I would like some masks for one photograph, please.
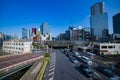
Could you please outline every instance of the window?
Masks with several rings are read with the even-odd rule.
[[[102,46],[102,48],[107,48],[107,46]]]
[[[115,46],[112,47],[115,48]]]
[[[108,46],[108,48],[113,48],[113,46]]]

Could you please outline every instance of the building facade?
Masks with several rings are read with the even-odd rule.
[[[94,51],[93,49],[94,53],[98,54],[102,55],[100,54],[105,55],[109,55],[120,54],[120,43],[94,43],[94,49],[93,47]]]
[[[51,33],[50,32],[49,26],[47,22],[45,22],[40,26],[41,30],[41,34],[44,35]]]
[[[22,29],[22,39],[27,39],[27,29],[23,28]]]
[[[33,40],[33,38],[36,34],[36,28],[30,28],[29,33],[29,39]]]
[[[65,31],[65,33],[61,33],[59,36],[59,40],[64,40],[77,41],[89,41],[90,39],[90,29],[86,28],[85,29],[83,28],[77,28],[70,26],[68,30]]]
[[[113,16],[113,33],[116,34],[120,34],[120,13],[119,13]]]
[[[106,38],[107,37],[102,35],[104,34],[105,35],[108,35],[103,33],[105,31],[103,30],[108,30],[108,15],[105,11],[104,13],[104,3],[103,2],[99,2],[97,3],[92,6],[91,7],[91,12],[90,21],[91,31],[91,35],[96,37],[96,39]]]
[[[31,52],[32,48],[32,42],[28,42],[14,41],[4,41],[3,44],[3,52],[12,53],[17,53],[15,54],[23,53],[27,53]]]
[[[4,38],[5,40],[4,35],[1,31],[0,33],[0,50],[2,49]]]

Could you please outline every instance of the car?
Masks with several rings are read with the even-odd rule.
[[[92,60],[89,58],[85,56],[81,56],[81,61],[86,64],[91,65],[92,65]]]
[[[71,56],[69,57],[71,62],[75,64],[79,63],[77,62],[79,61],[75,58]]]
[[[120,68],[120,63],[119,61],[116,65],[115,63],[115,68],[116,66],[119,70]]]
[[[81,64],[80,67],[81,72],[82,71],[84,75],[90,78],[90,77],[94,77],[94,75],[92,71],[87,64]]]
[[[120,78],[111,70],[104,66],[100,65],[97,67],[98,70],[108,77],[109,77],[109,80],[120,80]]]
[[[77,59],[81,58],[80,54],[77,52],[75,50],[73,53],[75,58],[76,57]]]

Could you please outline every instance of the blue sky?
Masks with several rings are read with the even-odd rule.
[[[78,26],[89,27],[90,27],[89,19],[90,15],[90,7],[95,3],[100,1],[104,1],[105,3],[105,12],[108,12],[108,17],[109,23],[108,21],[110,33],[112,33],[112,16],[119,12],[120,12],[120,0],[0,0],[0,32],[2,32],[6,34],[12,34],[16,33],[19,37],[20,38],[22,33],[21,32],[21,31],[23,27],[28,29],[31,27],[39,28],[42,23],[47,21],[50,26],[50,30],[53,35],[53,36],[57,36],[58,34],[64,32],[67,28],[68,30],[68,26],[72,25],[76,27]]]

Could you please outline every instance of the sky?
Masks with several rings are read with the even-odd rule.
[[[105,4],[105,12],[109,13],[108,14],[108,21],[109,33],[113,33],[112,22],[112,16],[120,12],[120,0],[0,0],[0,32],[2,32],[5,34],[17,34],[21,39],[22,32],[22,28],[24,28],[28,29],[32,27],[39,28],[42,23],[47,21],[50,27],[50,31],[54,37],[61,33],[66,32],[64,31],[68,29],[68,27],[72,25],[76,27],[81,26],[86,27],[90,27],[90,20],[89,22],[90,14],[90,7],[97,2],[99,2],[103,1]]]

